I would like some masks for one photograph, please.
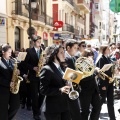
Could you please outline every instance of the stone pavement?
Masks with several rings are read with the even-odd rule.
[[[27,109],[19,109],[19,110],[16,116],[13,120],[34,120],[32,114],[32,112],[30,111],[25,110]],[[107,111],[107,106],[105,103],[102,108],[101,114],[100,115],[100,119],[98,120],[109,120],[108,114]],[[119,115],[118,110],[120,107],[120,100],[115,100],[115,108],[116,120],[120,120],[120,113]],[[45,120],[42,114],[41,120]]]

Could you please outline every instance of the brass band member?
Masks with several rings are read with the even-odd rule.
[[[14,86],[14,83],[11,82],[13,71],[13,63],[10,58],[11,54],[12,51],[11,46],[7,45],[5,46],[3,46],[2,51],[2,56],[0,60],[0,120],[12,120],[13,116],[14,117],[18,110],[20,102],[19,101],[19,94],[12,94],[10,91],[10,85],[13,86]],[[16,72],[19,72],[15,74],[17,74],[20,72],[18,71]]]
[[[110,119],[111,120],[117,120],[115,119],[114,106],[113,91],[113,83],[109,83],[109,81],[106,77],[105,80],[102,80],[100,77],[99,80],[99,86],[100,94],[102,98],[101,101],[103,106],[103,103],[105,103],[107,97],[107,103],[108,111]],[[110,53],[110,50],[108,45],[103,45],[105,46],[101,46],[100,49],[101,56],[98,61],[96,66],[100,68],[100,69],[106,64],[110,64],[111,62],[110,58],[108,57]],[[106,74],[110,77],[112,77],[112,72],[110,68],[109,70],[104,73]]]
[[[46,64],[41,71],[40,78],[40,82],[41,82],[40,86],[40,90],[43,95],[46,95],[46,97],[43,104],[44,104],[44,109],[43,111],[45,115],[46,120],[71,120],[70,118],[68,102],[68,96],[67,94],[70,88],[70,86],[66,86],[66,81],[62,79],[63,73],[63,71],[61,65],[62,62],[65,62],[65,58],[64,51],[63,47],[61,45],[55,46],[57,45],[52,45],[48,47],[46,53],[47,60]]]
[[[39,118],[40,112],[40,108],[43,101],[44,96],[41,95],[39,90],[40,82],[39,77],[36,77],[36,73],[39,71],[38,68],[38,64],[40,57],[41,52],[42,54],[41,43],[41,38],[42,37],[38,36],[33,40],[34,43],[34,47],[32,48],[27,49],[27,54],[25,60],[28,71],[29,69],[28,79],[30,80],[30,84],[31,96],[32,102],[33,118],[36,120],[40,120],[40,116]]]
[[[78,48],[78,44],[76,40],[72,39],[68,39],[70,40],[67,40],[66,44],[65,59],[67,64],[67,68],[68,67],[75,70],[75,57],[74,57],[76,53]],[[77,98],[76,100],[73,100],[69,99],[70,111],[70,115],[71,113],[72,120],[81,120],[80,110]],[[78,89],[74,88],[78,91],[80,90],[77,88]]]
[[[79,85],[80,85],[81,90],[80,93],[80,97],[79,97],[81,105],[81,112],[82,110],[81,114],[82,120],[88,120],[89,116],[90,118],[90,120],[98,120],[99,118],[101,107],[101,103],[99,93],[98,87],[95,80],[95,74],[92,75],[81,80]],[[82,57],[86,57],[91,61],[91,65],[94,62],[93,57],[94,59],[94,54],[92,50],[90,50],[86,49],[81,55]],[[92,106],[91,110],[91,114],[90,111],[90,105]]]

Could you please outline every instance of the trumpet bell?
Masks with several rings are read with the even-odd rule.
[[[79,97],[79,93],[77,91],[73,90],[69,93],[69,97],[71,100],[75,100]]]

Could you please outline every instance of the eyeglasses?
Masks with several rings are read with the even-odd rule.
[[[85,45],[80,45],[85,48],[87,46]]]

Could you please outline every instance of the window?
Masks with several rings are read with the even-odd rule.
[[[95,3],[95,9],[98,10],[99,10],[99,3]]]
[[[18,49],[20,49],[20,28],[16,27],[15,30],[15,34],[14,32],[15,36],[15,50]]]

